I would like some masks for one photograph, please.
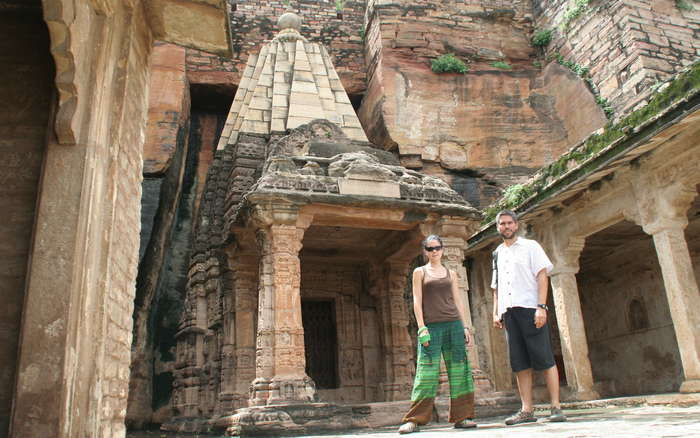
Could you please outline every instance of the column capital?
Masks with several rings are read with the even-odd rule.
[[[579,267],[577,263],[576,266],[564,265],[555,265],[551,272],[549,274],[550,277],[554,277],[567,274],[576,275],[579,271]]]
[[[550,254],[554,267],[550,275],[551,276],[568,273],[575,274],[579,271],[579,258],[582,250],[585,245],[585,237],[577,236],[562,237],[552,232],[552,237],[548,239],[548,248],[551,252]]]
[[[646,233],[652,235],[668,229],[683,229],[688,225],[687,212],[698,193],[694,186],[678,181],[668,185],[661,185],[666,183],[655,178],[635,181],[633,185],[637,214],[630,213],[630,217],[641,226]]]
[[[275,225],[293,225],[303,229],[308,228],[312,222],[313,216],[305,213],[301,215],[300,211],[301,205],[287,202],[266,202],[268,203],[254,205],[251,209],[250,217],[253,224],[256,228],[263,228]]]
[[[683,216],[671,217],[661,217],[657,216],[652,222],[642,224],[643,231],[650,235],[654,235],[664,231],[673,230],[682,231],[688,226],[688,220],[685,214]]]
[[[442,238],[458,237],[463,239],[465,241],[478,229],[478,223],[472,220],[469,220],[462,217],[448,216],[443,216],[435,223],[427,227],[421,227],[421,231],[426,235],[436,233]]]

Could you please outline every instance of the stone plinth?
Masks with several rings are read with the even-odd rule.
[[[264,435],[270,436],[289,435],[301,435],[337,430],[344,430],[368,426],[367,421],[360,414],[366,409],[323,403],[311,403],[307,404],[286,404],[282,405],[253,407],[241,409],[234,415],[217,421],[217,426],[226,426],[226,436],[241,436]]]

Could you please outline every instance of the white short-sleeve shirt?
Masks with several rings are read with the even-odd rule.
[[[493,273],[491,287],[498,290],[498,312],[499,316],[506,312],[508,308],[513,307],[536,308],[538,303],[538,288],[536,276],[543,268],[548,273],[552,270],[553,266],[550,260],[538,242],[519,236],[511,246],[506,246],[504,242],[496,248],[497,256],[497,270],[498,280],[496,284],[496,272]]]

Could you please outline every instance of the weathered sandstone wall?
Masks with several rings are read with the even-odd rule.
[[[367,15],[366,57],[368,62],[368,90],[360,110],[360,118],[371,141],[399,154],[404,165],[443,177],[474,205],[484,207],[499,194],[499,187],[523,181],[538,168],[554,159],[576,142],[604,124],[605,118],[582,81],[559,66],[551,66],[543,71],[533,65],[538,53],[530,45],[532,22],[530,2],[439,2],[423,0],[404,3],[377,1],[369,4]],[[452,53],[469,63],[470,71],[466,74],[436,74],[431,71],[430,61],[443,53]],[[512,69],[495,67],[494,62],[506,62]]]
[[[185,49],[172,44],[156,43],[152,53],[148,118],[144,148],[144,180],[142,184],[142,224],[139,269],[136,286],[134,321],[134,335],[131,358],[132,362],[127,420],[129,427],[141,427],[150,425],[153,405],[154,356],[158,350],[155,335],[156,320],[162,317],[155,311],[162,294],[164,263],[170,254],[172,236],[184,187],[184,167],[189,148],[188,139],[190,108],[189,86],[185,70]]]
[[[183,303],[190,258],[192,223],[201,197],[206,175],[228,108],[211,109],[211,95],[207,95],[204,102],[190,92],[192,85],[186,67],[187,54],[192,50],[171,44],[157,43],[153,50],[149,103],[149,115],[144,148],[144,174],[142,204],[142,225],[139,274],[137,279],[134,320],[134,335],[127,423],[130,428],[142,428],[154,423],[161,423],[170,416],[170,397],[172,390],[175,338]],[[194,80],[203,79],[195,75]]]

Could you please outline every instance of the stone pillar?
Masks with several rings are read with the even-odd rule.
[[[569,238],[566,243],[559,234],[550,232],[546,234],[552,239],[561,238],[552,243],[554,248],[551,254],[554,266],[550,276],[552,287],[552,294],[555,307],[568,386],[573,390],[572,396],[577,400],[590,400],[599,398],[599,394],[593,389],[594,384],[586,334],[576,278],[579,267],[578,260],[585,243],[584,238]]]
[[[680,392],[700,392],[700,312],[700,295],[683,229],[687,226],[687,217],[678,215],[674,220],[659,221],[644,226],[644,231],[652,235],[663,277],[666,292],[675,332],[684,373],[684,380],[680,387]]]
[[[443,233],[442,237],[444,248],[442,263],[449,269],[457,274],[457,279],[459,288],[465,308],[465,315],[467,326],[472,328],[472,344],[468,346],[468,355],[474,379],[475,389],[481,392],[490,392],[492,389],[492,385],[487,375],[480,368],[477,344],[477,334],[473,329],[473,324],[468,293],[469,288],[466,268],[464,265],[465,256],[464,251],[467,245],[466,237],[467,231],[466,224],[458,228],[458,223],[451,223],[451,227],[443,227]],[[451,228],[457,227],[452,234],[447,234]],[[454,235],[456,230],[459,234]],[[442,377],[446,379],[446,375]]]
[[[255,322],[257,307],[257,298],[259,258],[257,254],[251,251],[241,251],[239,246],[228,249],[227,254],[232,273],[232,292],[230,296],[226,296],[224,302],[227,309],[224,321],[224,343],[222,347],[222,351],[224,358],[222,365],[222,389],[221,398],[231,405],[226,407],[229,411],[248,406],[250,385],[256,377],[255,364]]]
[[[258,320],[256,354],[256,378],[253,383],[250,404],[254,406],[296,402],[310,402],[316,399],[314,382],[305,373],[305,362],[304,335],[301,310],[300,281],[301,274],[299,255],[305,230],[310,224],[310,218],[299,217],[297,207],[289,205],[257,206],[254,214],[258,229],[257,233],[260,249]]]
[[[688,225],[687,212],[692,202],[699,194],[694,184],[682,182],[686,174],[671,166],[667,171],[661,170],[659,174],[649,175],[634,182],[633,186],[638,209],[635,221],[641,225],[644,231],[652,236],[661,270],[684,373],[684,380],[680,387],[680,392],[700,392],[700,312],[700,295],[683,229]]]
[[[384,322],[389,330],[385,330],[385,337],[389,338],[387,343],[387,379],[384,384],[385,400],[389,401],[404,400],[410,398],[413,381],[413,374],[414,370],[411,351],[415,348],[408,333],[409,313],[412,309],[407,309],[404,295],[406,291],[409,274],[410,262],[406,261],[386,262],[384,273],[387,279],[384,293],[385,309]]]

